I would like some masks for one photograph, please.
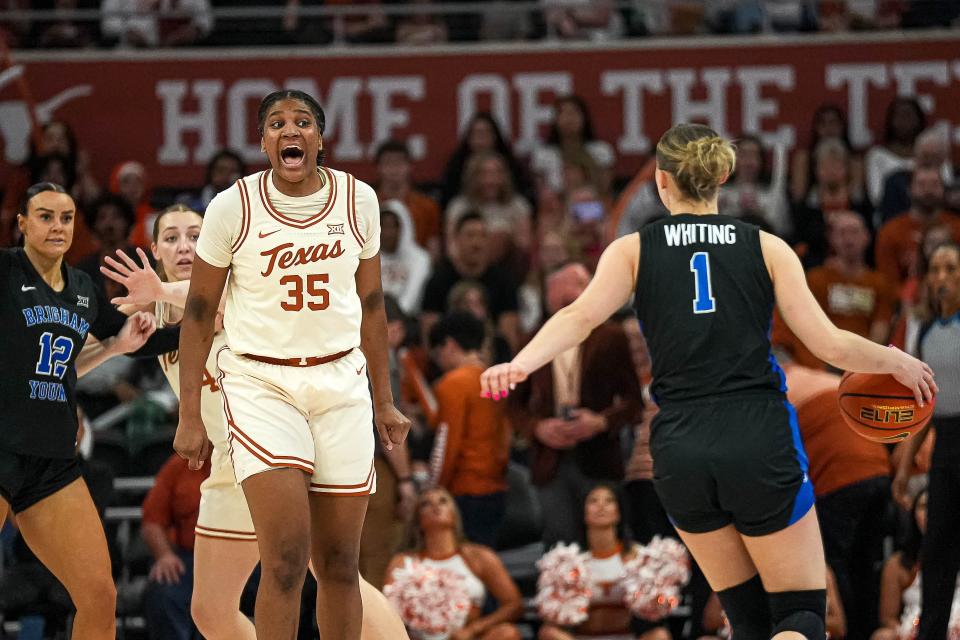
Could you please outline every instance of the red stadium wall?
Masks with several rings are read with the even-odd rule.
[[[881,134],[885,105],[897,94],[918,96],[934,122],[946,122],[956,145],[960,142],[960,35],[941,32],[933,35],[853,37],[787,36],[777,38],[643,41],[616,48],[586,46],[562,50],[533,47],[396,51],[266,50],[120,53],[24,54],[18,58],[41,114],[70,122],[102,178],[116,162],[135,158],[145,163],[153,184],[192,185],[201,182],[206,159],[223,145],[240,150],[255,167],[262,163],[256,132],[256,106],[262,95],[281,86],[305,89],[318,97],[327,112],[328,163],[368,179],[375,143],[391,136],[406,138],[419,161],[417,179],[435,179],[455,145],[460,127],[476,109],[492,109],[522,152],[544,133],[555,95],[576,91],[590,103],[598,135],[616,146],[621,174],[636,170],[658,135],[674,121],[699,119],[730,135],[760,131],[769,142],[804,143],[813,110],[823,102],[835,102],[848,110],[853,142],[866,147]],[[27,153],[26,112],[16,83],[0,75],[0,129],[7,162],[0,166],[0,180]]]

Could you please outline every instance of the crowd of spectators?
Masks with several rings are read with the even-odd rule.
[[[0,34],[13,48],[36,48],[221,46],[264,45],[350,45],[398,43],[412,46],[485,40],[516,41],[549,39],[607,41],[627,37],[710,34],[741,34],[765,32],[832,32],[906,28],[946,27],[957,21],[960,5],[956,0],[515,0],[493,3],[471,0],[454,9],[432,0],[385,0],[304,2],[297,0],[274,3],[253,0],[8,0],[1,4],[10,13],[0,24]],[[17,9],[47,12],[30,17],[16,16]]]
[[[415,424],[407,447],[377,453],[378,492],[371,502],[361,564],[365,578],[378,587],[391,580],[391,570],[415,555],[429,558],[477,580],[467,638],[514,638],[519,589],[495,553],[534,543],[542,551],[557,542],[585,541],[585,528],[615,526],[642,542],[674,532],[653,490],[648,438],[656,406],[649,396],[650,361],[640,328],[630,311],[599,327],[587,340],[535,374],[502,406],[479,397],[479,375],[488,364],[508,360],[549,316],[573,301],[586,286],[600,253],[609,242],[665,214],[651,191],[649,166],[623,185],[612,145],[594,136],[589,107],[575,95],[557,99],[549,134],[528,157],[519,157],[490,114],[476,113],[436,183],[413,184],[413,160],[403,139],[382,142],[367,180],[381,197],[382,259],[394,395]],[[931,294],[926,272],[934,249],[945,240],[960,241],[960,185],[947,132],[929,125],[917,100],[902,96],[890,103],[881,142],[866,150],[850,145],[844,110],[826,104],[813,115],[808,148],[770,149],[751,131],[736,136],[737,168],[720,192],[721,213],[743,218],[791,242],[807,267],[809,284],[821,306],[837,325],[878,342],[915,350],[920,329],[931,317]],[[836,398],[838,379],[775,318],[773,335],[809,454],[827,555],[835,581],[833,614],[839,606],[843,624],[833,637],[888,638],[900,621],[899,597],[881,599],[881,573],[907,590],[916,568],[921,499],[910,514],[891,499],[892,449],[860,439],[843,425]],[[148,573],[145,614],[158,638],[189,637],[189,561],[200,476],[187,478],[175,459],[144,455],[155,441],[167,447],[176,412],[165,402],[156,363],[119,359],[79,396],[82,408],[97,426],[92,456],[117,476],[160,474],[144,506],[141,534],[155,562]],[[76,198],[82,211],[69,259],[109,290],[116,285],[98,274],[103,255],[150,244],[145,232],[160,206],[144,166],[134,160],[117,164],[107,180],[99,181],[67,122],[49,122],[31,158],[7,182],[0,210],[0,242],[16,245],[15,210],[26,185],[41,180],[61,181]],[[174,198],[199,210],[247,170],[238,155],[225,149],[214,156],[194,189],[180,189]],[[693,637],[716,632],[707,586],[696,574],[689,589],[688,625],[635,629],[638,638]],[[597,525],[587,497],[617,503],[617,525]],[[928,446],[919,453],[914,491],[922,487]],[[0,583],[0,609],[11,611],[8,574]],[[619,628],[617,622],[587,619],[585,630]],[[565,630],[547,625],[542,638],[570,638]],[[611,487],[611,498],[591,493],[600,484]],[[893,541],[897,554],[887,559],[885,541]],[[429,22],[417,21],[409,28],[428,31]]]

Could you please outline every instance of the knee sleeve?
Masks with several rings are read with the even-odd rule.
[[[825,640],[826,590],[808,590],[804,591],[781,592],[768,594],[774,634],[789,631],[800,633],[810,640]]]
[[[759,574],[746,582],[717,593],[733,631],[733,636],[738,640],[770,640],[772,627],[771,620],[770,605],[767,593],[764,589]]]

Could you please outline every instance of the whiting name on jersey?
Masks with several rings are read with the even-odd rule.
[[[736,243],[736,230],[733,224],[721,225],[715,225],[703,223],[678,223],[671,225],[667,225],[663,227],[668,246],[684,246],[702,243],[711,244],[728,245]]]

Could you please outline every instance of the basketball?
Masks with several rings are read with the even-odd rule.
[[[933,412],[934,402],[927,403],[922,407],[917,405],[913,392],[896,380],[891,374],[848,373],[843,376],[839,388],[839,404],[844,419],[850,428],[865,439],[881,443],[896,443],[907,439],[922,429],[929,421]]]

